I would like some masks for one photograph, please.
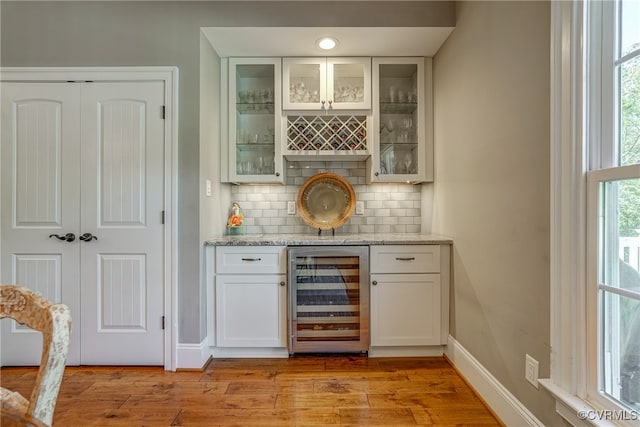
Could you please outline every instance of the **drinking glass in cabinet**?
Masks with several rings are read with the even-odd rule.
[[[337,103],[346,103],[363,102],[365,95],[364,69],[362,64],[335,64],[333,69],[334,71],[334,85],[333,101]]]
[[[320,68],[319,64],[291,64],[290,69],[289,101],[293,103],[320,103]]]

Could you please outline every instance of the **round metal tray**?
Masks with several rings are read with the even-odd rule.
[[[307,224],[315,228],[322,230],[334,229],[344,224],[354,212],[356,199],[355,193],[350,183],[337,174],[326,172],[317,174],[311,177],[303,184],[298,193],[297,202],[297,208],[300,215]]]

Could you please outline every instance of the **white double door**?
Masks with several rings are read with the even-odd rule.
[[[164,205],[164,123],[163,118],[164,84],[159,82],[2,83],[1,176],[1,283],[17,283],[38,291],[50,300],[67,304],[71,310],[73,322],[68,365],[162,365],[164,361],[163,311],[164,307],[163,211]],[[36,365],[40,363],[41,337],[6,319],[2,321],[0,354],[2,365]]]

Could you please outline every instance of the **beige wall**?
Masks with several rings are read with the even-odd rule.
[[[200,259],[204,258],[204,241],[211,237],[223,233],[226,222],[225,214],[230,204],[230,185],[221,184],[219,179],[220,151],[220,103],[221,60],[205,36],[200,34],[200,138],[201,139],[199,161],[200,182],[199,205],[200,209],[199,218],[200,250]],[[205,271],[204,264],[200,266],[202,288],[200,294],[200,308],[204,314],[206,309],[208,291],[205,287],[206,282],[204,278]],[[211,196],[206,195],[206,179],[211,182]],[[204,315],[200,320],[202,330],[206,330],[206,319]]]
[[[554,413],[554,404],[547,391],[534,389],[524,378],[525,353],[540,361],[540,377],[548,377],[550,357],[549,324],[549,231],[550,167],[549,163],[550,89],[550,7],[548,2],[470,2],[458,3],[456,28],[434,59],[435,121],[435,183],[424,187],[425,219],[432,232],[451,236],[454,241],[454,285],[452,291],[451,334],[512,393],[546,425],[564,425]]]

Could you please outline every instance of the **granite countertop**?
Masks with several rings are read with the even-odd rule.
[[[453,242],[451,238],[431,234],[407,233],[342,234],[331,235],[329,231],[319,236],[315,234],[258,234],[231,236],[219,236],[210,238],[205,241],[205,245],[222,246],[264,246],[331,245],[394,245],[398,244],[409,245],[434,244],[452,244]]]

